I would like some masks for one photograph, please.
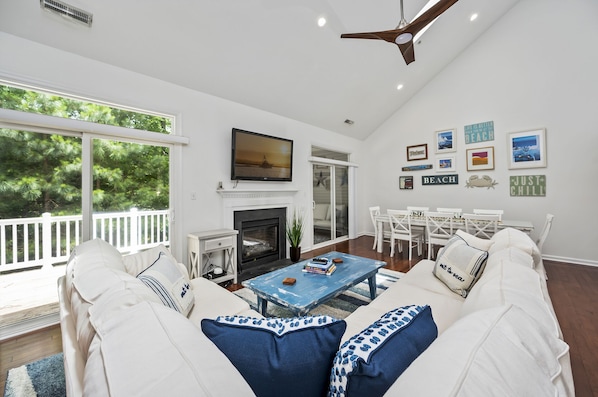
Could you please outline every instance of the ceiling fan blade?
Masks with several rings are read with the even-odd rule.
[[[414,61],[415,61],[415,58],[413,42],[411,39],[408,43],[402,44],[397,44],[406,63],[408,65]]]
[[[440,0],[440,1],[423,13],[417,18],[410,23],[404,28],[401,30],[404,32],[408,32],[415,36],[419,31],[432,22],[437,18],[449,8],[459,0]]]
[[[390,30],[388,31],[373,32],[355,33],[349,33],[341,34],[341,38],[347,38],[368,39],[373,39],[382,40],[394,43],[394,40],[397,35],[394,34],[395,30]]]
[[[341,34],[341,38],[348,38],[367,39],[376,39],[380,40],[381,38],[374,32],[370,32],[366,33],[349,33]]]
[[[409,64],[415,60],[413,44],[413,37],[421,30],[431,23],[449,8],[459,0],[440,0],[435,4],[410,23],[404,26],[400,23],[402,27],[390,30],[376,32],[350,33],[342,34],[341,38],[373,39],[382,40],[396,44],[400,50],[406,63]],[[412,37],[406,44],[397,44],[395,39],[403,33],[410,33]],[[402,17],[401,22],[404,22]]]

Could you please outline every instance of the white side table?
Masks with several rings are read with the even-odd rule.
[[[221,252],[223,257],[222,275],[211,278],[211,281],[218,283],[230,280],[237,284],[237,265],[236,261],[237,237],[238,231],[231,229],[219,229],[192,233],[188,234],[188,260],[190,267],[191,278],[203,277],[209,273],[209,267],[211,259],[213,253]]]

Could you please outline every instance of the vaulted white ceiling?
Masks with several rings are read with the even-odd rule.
[[[24,38],[146,75],[304,122],[363,140],[514,5],[520,0],[460,0],[441,16],[423,36],[415,48],[415,62],[407,66],[396,45],[376,40],[340,39],[341,33],[387,30],[395,28],[400,18],[399,0],[177,0],[118,1],[66,0],[69,4],[93,13],[93,25],[88,27],[42,10],[36,0],[0,0],[0,30]],[[410,21],[425,4],[427,0],[404,0],[405,16]],[[328,20],[324,27],[318,27],[317,20],[323,16]],[[469,21],[472,13],[480,14],[474,22]],[[354,125],[345,124],[346,119],[354,120]]]

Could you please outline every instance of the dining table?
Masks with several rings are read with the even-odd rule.
[[[375,237],[376,241],[376,246],[377,252],[382,253],[383,249],[384,227],[390,227],[390,219],[388,214],[380,214],[375,217],[377,233]],[[533,223],[531,221],[521,220],[510,220],[504,219],[498,222],[498,229],[513,228],[524,232],[529,235],[534,229]],[[426,227],[426,223],[425,216],[416,215],[411,217],[411,225],[413,226]],[[457,229],[465,230],[465,222],[463,218],[459,217],[455,217],[453,224]]]

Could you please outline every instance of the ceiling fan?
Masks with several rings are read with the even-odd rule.
[[[384,31],[360,33],[346,33],[341,35],[341,38],[373,39],[382,40],[396,44],[399,48],[406,63],[409,64],[415,60],[413,44],[413,37],[459,0],[440,0],[435,4],[410,23],[405,20],[403,6],[403,0],[400,0],[401,19],[396,29]]]

